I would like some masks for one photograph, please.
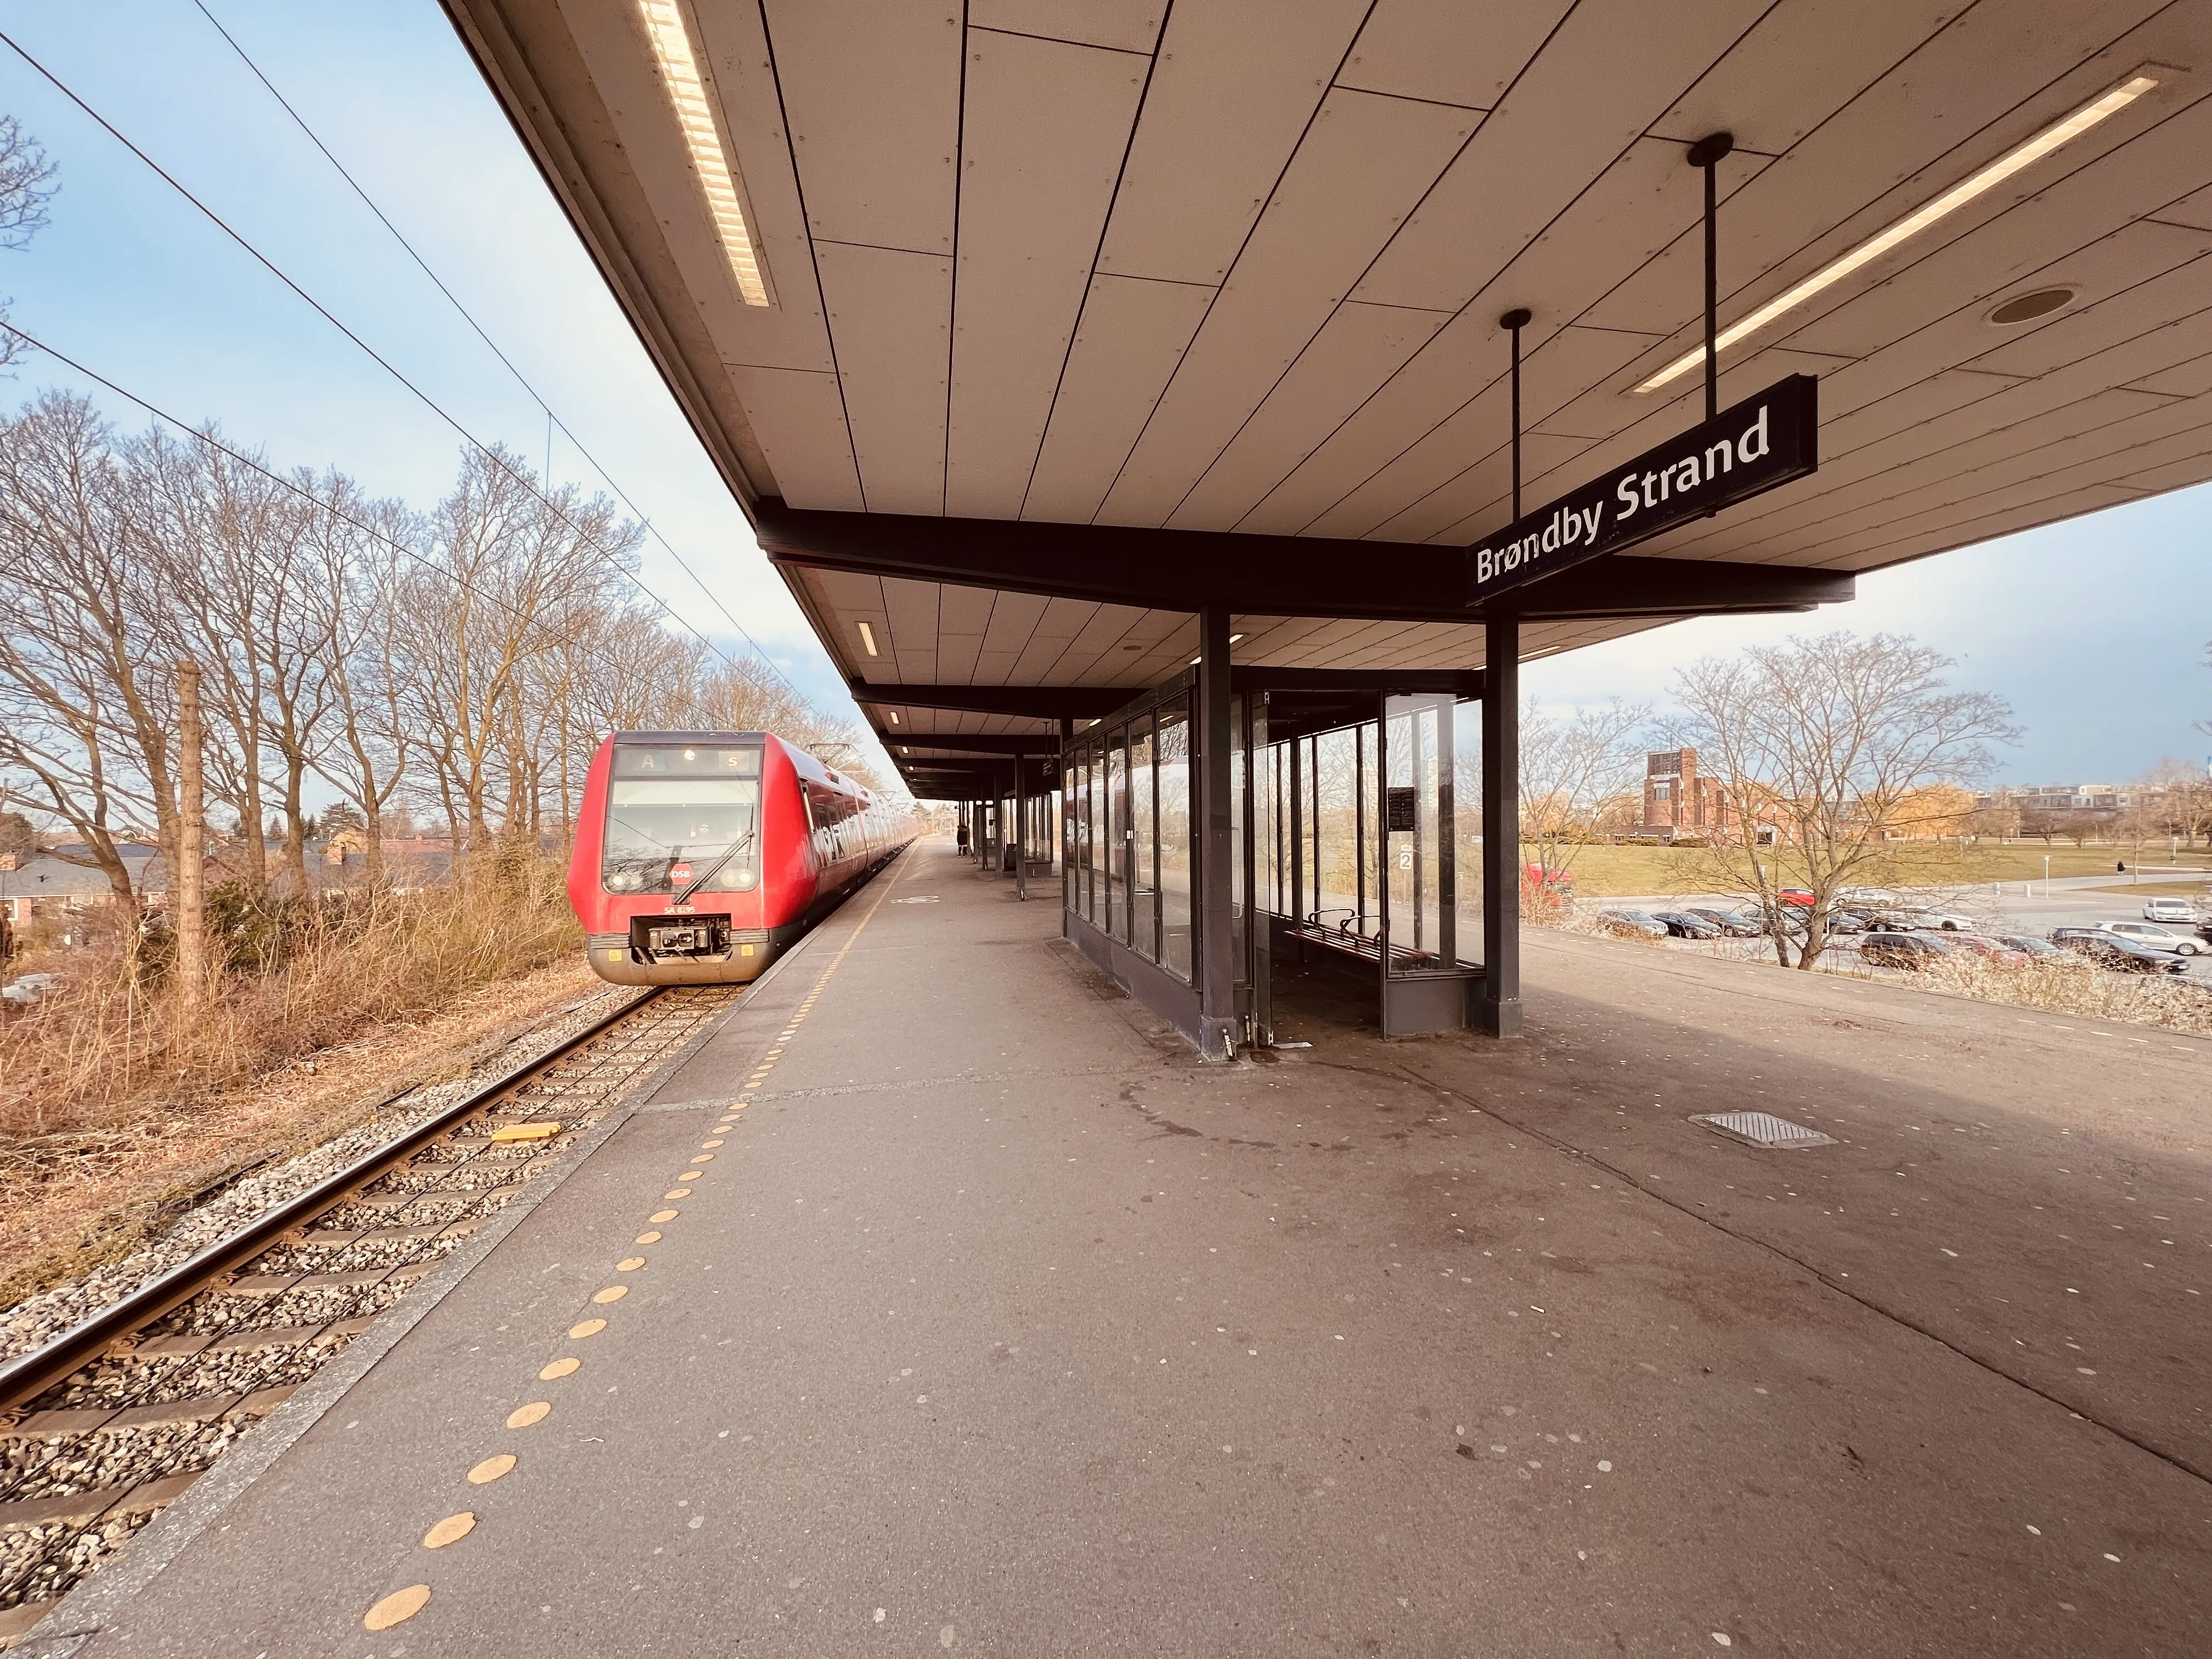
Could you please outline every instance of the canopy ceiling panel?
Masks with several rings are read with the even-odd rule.
[[[1941,0],[1711,0],[1692,8],[1609,0],[978,0],[935,9],[886,0],[446,0],[458,27],[700,435],[849,681],[915,690],[915,701],[863,703],[878,730],[1011,738],[1057,732],[1059,714],[931,706],[951,687],[1142,689],[1180,671],[1197,648],[1190,609],[1210,568],[1237,568],[1237,661],[1303,671],[1480,667],[1479,619],[1449,600],[1450,559],[1511,518],[1505,312],[1523,306],[1523,503],[1545,503],[1695,423],[1703,410],[1695,368],[1645,387],[1701,337],[1703,191],[1686,146],[1718,130],[1735,141],[1717,169],[1719,321],[1733,325],[2002,161],[2009,169],[1723,349],[1723,404],[1801,372],[1820,380],[1819,471],[1611,559],[1524,588],[1523,655],[1568,649],[1713,609],[1807,608],[1849,589],[1705,581],[1698,568],[1857,573],[2212,477],[2212,0],[2099,0],[2032,8]],[[951,544],[917,560],[871,549],[808,514],[953,522]],[[1335,574],[1304,556],[1230,557],[1224,535],[1364,544]],[[965,526],[1030,526],[1030,543],[978,548],[969,569],[956,553]],[[1057,526],[1110,526],[1180,541],[1143,556]],[[2004,302],[2048,289],[2064,300],[2016,324],[1991,319]],[[2103,99],[2062,141],[2021,149]]]

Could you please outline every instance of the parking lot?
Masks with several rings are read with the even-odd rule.
[[[2140,884],[2114,874],[2022,883],[1984,884],[1975,887],[1899,891],[1900,911],[1924,908],[1967,916],[1987,935],[2024,934],[2046,939],[2054,928],[2095,927],[2106,922],[2141,921],[2144,898],[2173,896],[2164,890],[2171,881],[2191,879],[2196,872],[2167,873],[2158,866],[2144,869]],[[1581,908],[1585,915],[1604,909],[1669,910],[1692,907],[1727,909],[1755,909],[1740,895],[1643,896],[1585,901]],[[1771,946],[1763,939],[1705,941],[1671,939],[1665,942],[1674,949],[1753,959],[1771,955]],[[1844,935],[1832,942],[1821,963],[1832,970],[1861,969],[1856,936]],[[2189,980],[2212,987],[2212,945],[2204,953],[2184,957]],[[1910,974],[1868,967],[1863,970],[1905,980]],[[2193,932],[2189,925],[2159,923],[2179,935]],[[2127,890],[2139,884],[2140,896]]]

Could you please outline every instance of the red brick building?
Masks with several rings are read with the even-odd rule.
[[[1648,753],[1641,821],[1633,832],[1638,836],[1672,840],[1679,836],[1703,836],[1735,823],[1735,816],[1718,781],[1698,773],[1697,750],[1686,748],[1675,750]]]

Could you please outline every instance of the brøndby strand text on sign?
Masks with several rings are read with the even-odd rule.
[[[1615,550],[1816,470],[1817,384],[1811,375],[1792,375],[1510,526],[1468,550],[1469,605],[1487,603],[1501,593],[1602,553]]]

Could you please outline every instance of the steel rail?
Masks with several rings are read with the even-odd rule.
[[[112,1346],[204,1291],[212,1281],[269,1248],[289,1231],[407,1158],[541,1072],[549,1069],[655,1000],[669,988],[655,988],[370,1152],[154,1279],[35,1349],[0,1364],[0,1413],[10,1411],[69,1376]]]

